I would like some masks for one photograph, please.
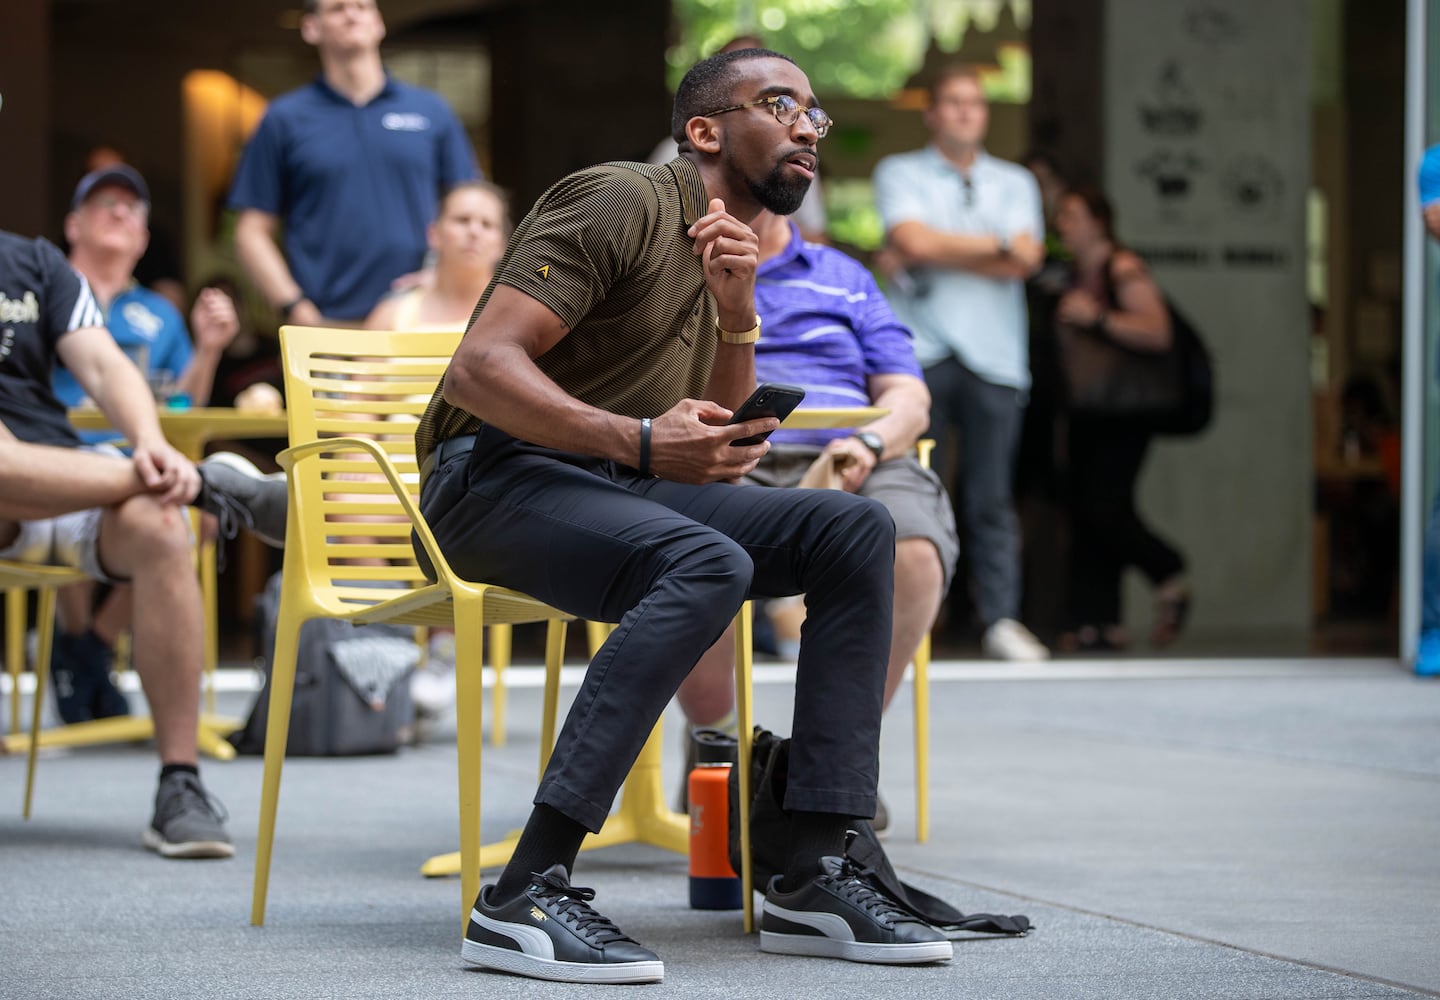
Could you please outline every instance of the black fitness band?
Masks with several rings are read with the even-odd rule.
[[[640,435],[638,471],[642,477],[647,477],[651,474],[649,470],[651,439],[651,418],[640,418]]]

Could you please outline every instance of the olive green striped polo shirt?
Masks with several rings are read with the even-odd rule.
[[[609,163],[570,174],[550,188],[515,229],[492,283],[481,298],[471,322],[483,310],[497,282],[516,288],[553,310],[569,328],[569,333],[535,361],[540,370],[576,399],[618,415],[655,418],[683,398],[698,398],[706,385],[716,349],[716,306],[704,282],[703,265],[686,230],[705,213],[708,204],[700,172],[690,160],[679,157],[667,164]],[[416,431],[417,455],[422,464],[441,440],[477,431],[483,421],[443,400],[443,378]]]

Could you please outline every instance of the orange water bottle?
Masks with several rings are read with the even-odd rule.
[[[737,739],[722,731],[702,728],[694,731],[691,738],[695,749],[695,765],[688,775],[689,812],[691,824],[689,846],[689,888],[691,908],[712,910],[739,909],[742,905],[742,883],[730,863],[729,850],[728,780],[731,768],[738,756]]]

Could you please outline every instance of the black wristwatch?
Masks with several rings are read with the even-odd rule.
[[[308,296],[302,291],[297,297],[290,301],[281,305],[279,311],[284,319],[288,321],[290,319],[293,312],[301,303],[307,301]]]
[[[857,440],[874,454],[877,462],[882,460],[885,449],[885,441],[879,434],[872,431],[862,430],[854,433],[852,437]]]

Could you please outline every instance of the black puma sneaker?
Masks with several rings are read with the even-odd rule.
[[[850,961],[885,964],[919,964],[952,960],[953,946],[941,931],[904,910],[874,886],[859,867],[846,858],[826,857],[820,859],[821,873],[791,892],[781,890],[783,876],[775,876],[766,892],[761,915],[761,951],[774,953],[836,958]]]
[[[663,981],[664,967],[656,955],[623,934],[615,924],[588,905],[595,896],[593,889],[571,886],[566,868],[558,864],[533,877],[525,892],[514,900],[494,906],[487,900],[494,886],[483,887],[475,903],[462,948],[462,958],[471,964],[539,979],[588,984],[646,983]]]

